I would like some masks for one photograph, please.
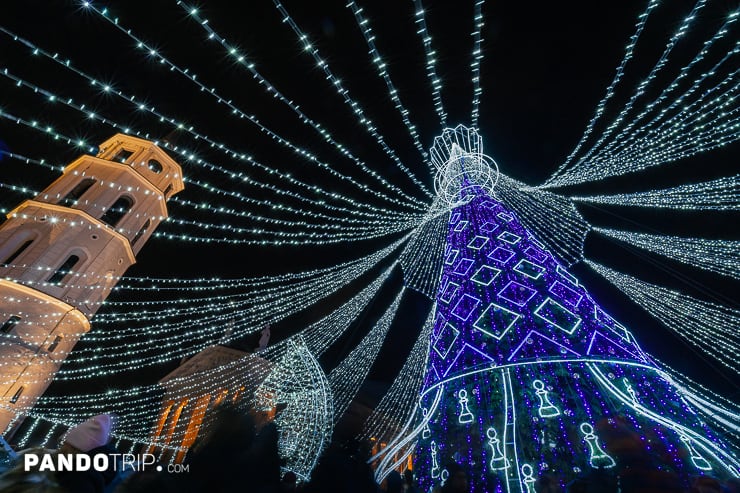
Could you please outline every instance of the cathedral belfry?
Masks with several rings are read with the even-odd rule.
[[[10,435],[44,392],[80,337],[90,329],[90,321],[125,271],[137,261],[135,257],[159,224],[167,218],[166,201],[184,188],[181,167],[153,142],[117,133],[101,145],[97,156],[83,155],[67,166],[60,177],[33,199],[25,201],[7,214],[7,219],[0,227],[0,434]]]

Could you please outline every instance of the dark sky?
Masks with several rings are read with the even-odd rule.
[[[646,2],[490,2],[484,6],[482,93],[479,126],[487,153],[497,161],[502,172],[530,184],[540,183],[560,165],[579,139],[612,77]],[[380,199],[356,191],[300,159],[183,78],[136,47],[126,35],[74,1],[11,0],[0,6],[0,24],[126,94],[134,94],[162,112],[276,169],[374,205],[389,205]],[[358,125],[354,116],[299,44],[270,0],[239,2],[209,1],[197,6],[212,28],[242,50],[266,79],[381,175],[418,198],[423,196]],[[363,175],[281,105],[196,24],[175,1],[120,1],[93,3],[182,68],[198,74],[198,79],[248,114],[255,114],[267,127],[331,163],[337,170],[362,179]],[[423,182],[431,187],[432,179],[370,61],[365,42],[345,1],[293,1],[284,4],[404,163]],[[160,277],[256,276],[321,267],[357,257],[387,243],[390,238],[333,246],[270,247],[196,243],[155,238],[144,248],[129,275]],[[275,178],[254,171],[123,102],[0,34],[0,67],[43,88],[73,99],[99,114],[158,138],[166,137],[216,164],[276,184]],[[415,31],[412,1],[363,1],[381,55],[426,149],[441,130],[433,105],[421,42]],[[607,310],[631,328],[645,349],[697,380],[737,400],[739,389],[732,378],[696,354],[582,263],[573,269]],[[442,99],[451,124],[469,123],[471,107],[472,2],[427,2],[427,23],[438,55],[438,73],[443,81]],[[712,301],[738,306],[738,283],[642,252],[631,251],[590,234],[585,253],[596,261]],[[737,238],[737,216],[579,206],[581,213],[596,225],[646,232],[715,238]],[[737,143],[708,155],[577,189],[591,193],[636,191],[716,178],[737,172]],[[0,81],[0,110],[53,127],[58,131],[97,144],[116,132],[114,128],[86,118],[2,77]],[[647,73],[692,2],[675,0],[659,9],[637,48],[634,64],[615,100],[624,102],[637,82]],[[81,150],[0,118],[0,144],[9,151],[59,164],[73,160]],[[387,381],[398,370],[423,318],[426,301],[411,294],[381,354],[382,365],[374,369],[373,378]],[[0,182],[42,189],[59,173],[6,158],[0,161]],[[331,368],[373,322],[400,281],[397,275],[382,297],[323,362]],[[204,168],[183,162],[186,178],[203,180],[256,197],[275,200],[274,194],[240,185]],[[350,290],[276,326],[275,338],[282,338],[334,307]],[[721,23],[734,4],[720,1],[707,10],[690,36],[700,42]],[[191,185],[179,197],[238,209],[246,205],[210,195]],[[172,216],[220,224],[223,219],[173,206]],[[1,190],[0,207],[8,209],[27,197]],[[171,223],[161,229],[178,234],[216,235]],[[148,374],[153,382],[168,369],[154,367]],[[250,227],[243,219],[236,226]]]

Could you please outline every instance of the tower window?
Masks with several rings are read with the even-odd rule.
[[[116,154],[113,158],[113,160],[119,162],[124,163],[132,154],[133,156],[133,151],[131,151],[121,148]]]
[[[54,273],[48,280],[47,283],[55,285],[59,285],[66,275],[72,272],[72,268],[79,262],[80,258],[76,255],[70,255],[67,259]]]
[[[95,182],[95,180],[91,178],[85,178],[78,183],[59,203],[61,205],[70,207],[76,204],[79,199]]]
[[[8,333],[20,322],[21,318],[18,316],[13,315],[0,326],[0,333]]]
[[[50,353],[54,351],[62,340],[62,336],[58,335],[57,335],[53,341],[49,346],[47,350]]]
[[[15,393],[10,400],[10,403],[14,404],[15,402],[16,404],[22,394],[24,389],[24,387],[19,387]]]
[[[129,212],[133,205],[132,199],[126,196],[121,196],[116,201],[103,215],[100,219],[114,228],[118,224],[125,214]]]
[[[146,232],[150,226],[151,222],[149,218],[145,223],[137,233],[133,239],[131,243],[132,246],[135,245]]]
[[[2,267],[6,267],[9,265],[17,258],[33,243],[34,239],[30,239],[22,243],[1,265]]]
[[[158,174],[162,172],[163,168],[161,164],[158,160],[154,159],[150,159],[148,162],[148,166],[151,171]]]

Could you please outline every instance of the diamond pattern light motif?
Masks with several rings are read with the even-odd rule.
[[[474,250],[479,250],[485,246],[489,242],[489,238],[482,236],[476,236],[468,243],[467,247]]]
[[[452,311],[452,315],[463,321],[467,321],[473,311],[481,304],[481,300],[474,297],[468,294],[464,294],[453,309]]]
[[[440,335],[435,342],[433,346],[434,349],[443,359],[446,358],[451,348],[457,339],[460,333],[452,324],[446,323]]]
[[[510,281],[502,290],[497,293],[498,297],[520,307],[524,306],[530,300],[535,296],[536,290],[533,289],[514,281]]]
[[[472,281],[480,285],[485,286],[489,286],[493,281],[502,271],[499,269],[492,267],[488,265],[484,265],[479,268],[471,278]]]
[[[493,260],[502,264],[506,264],[509,260],[515,256],[514,252],[504,247],[499,246],[494,249],[488,254],[487,258]]]
[[[522,315],[518,314],[494,303],[490,303],[488,307],[473,325],[474,328],[493,338],[500,340]]]
[[[533,263],[525,259],[521,259],[515,266],[513,270],[531,279],[535,280],[541,277],[541,276],[545,270],[542,266]]]
[[[580,318],[555,301],[548,297],[540,306],[535,309],[534,314],[546,322],[570,334],[574,334],[573,333],[581,322]]]

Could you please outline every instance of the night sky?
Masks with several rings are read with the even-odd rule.
[[[484,6],[482,85],[479,128],[484,140],[484,151],[496,160],[502,173],[530,184],[540,184],[562,163],[578,141],[613,76],[645,2],[488,2]],[[142,51],[125,34],[75,1],[8,1],[0,7],[0,25],[34,43],[126,94],[135,94],[160,111],[278,170],[376,206],[388,206],[383,200],[356,191],[300,159],[181,76]],[[421,200],[424,196],[395,166],[363,129],[312,59],[305,54],[271,0],[243,2],[209,1],[198,4],[200,15],[230,43],[240,48],[263,76],[382,176]],[[92,2],[179,66],[197,74],[199,80],[285,138],[306,148],[342,172],[364,180],[364,176],[270,95],[187,15],[176,1]],[[433,181],[389,97],[387,89],[371,65],[364,39],[345,1],[293,1],[284,5],[404,163],[430,189]],[[398,234],[379,239],[327,246],[271,246],[208,244],[158,238],[149,242],[128,274],[134,276],[197,278],[272,275],[322,267],[362,256],[399,238]],[[188,149],[209,161],[271,183],[281,183],[238,162],[90,84],[0,33],[0,67],[42,88],[82,103],[97,114]],[[421,41],[415,31],[413,2],[409,0],[362,2],[390,74],[426,149],[442,130],[434,110]],[[632,330],[645,351],[735,401],[740,394],[737,378],[682,341],[582,263],[571,268],[603,306]],[[473,89],[470,68],[474,2],[428,2],[426,19],[438,57],[437,71],[443,82],[442,98],[450,124],[469,124]],[[585,247],[587,257],[650,282],[672,287],[699,298],[738,307],[739,283],[644,252],[630,249],[591,233]],[[738,239],[738,214],[683,212],[579,205],[579,211],[594,225],[631,231],[711,238]],[[633,192],[707,180],[736,173],[740,147],[736,143],[708,154],[571,190],[583,194]],[[117,131],[0,76],[0,109],[95,145]],[[609,114],[614,116],[662,52],[667,38],[693,6],[693,2],[674,0],[660,7],[645,31]],[[410,292],[370,377],[387,383],[400,368],[430,305],[424,297]],[[3,118],[0,122],[0,149],[61,165],[73,160],[82,150]],[[328,371],[335,366],[383,311],[402,279],[398,272],[376,302],[321,361]],[[719,1],[708,7],[683,46],[676,50],[675,68],[690,60],[697,46],[722,23],[734,2]],[[42,190],[60,173],[0,156],[0,182]],[[283,339],[328,312],[358,289],[360,283],[273,327],[273,340]],[[254,197],[275,200],[275,194],[242,185],[183,160],[185,179],[200,179]],[[215,206],[242,208],[247,206],[188,185],[178,197]],[[221,224],[226,219],[172,205],[172,217]],[[230,235],[168,223],[160,231],[218,237]],[[136,374],[142,382],[153,383],[174,366],[161,365]],[[0,206],[6,212],[28,196],[1,189]],[[114,380],[90,385],[121,385]],[[250,227],[245,219],[236,226]]]

